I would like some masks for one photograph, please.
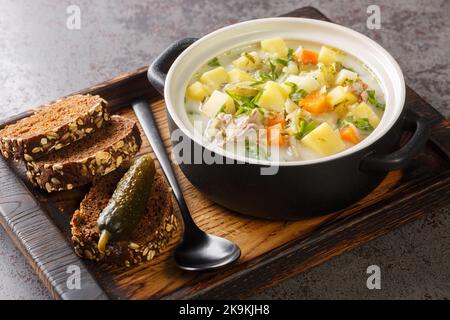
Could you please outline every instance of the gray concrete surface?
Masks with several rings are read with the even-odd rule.
[[[0,118],[10,115],[147,64],[173,40],[187,36],[200,36],[225,25],[253,18],[275,16],[306,5],[313,5],[337,22],[368,35],[386,48],[399,61],[408,84],[448,117],[450,113],[449,97],[450,0],[355,1],[326,1],[282,0],[260,1],[251,0],[207,1],[129,0],[125,1],[43,0],[30,1],[20,0],[0,0]],[[263,291],[254,297],[276,299],[346,299],[411,298],[415,299],[450,298],[450,254],[449,233],[450,225],[449,210],[434,211],[425,219],[411,224],[330,261],[305,274],[294,277],[272,288]],[[0,228],[0,299],[48,299],[49,295],[4,232]],[[380,265],[382,273],[382,289],[370,291],[366,287],[366,268],[373,264]],[[366,29],[367,9],[368,4],[377,4],[381,7],[382,30]],[[79,5],[81,12],[81,30],[66,29],[66,9],[69,4]]]

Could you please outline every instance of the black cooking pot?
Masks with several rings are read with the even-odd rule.
[[[431,128],[430,124],[408,112],[401,106],[394,123],[378,138],[367,146],[346,154],[324,159],[311,163],[301,164],[279,163],[278,172],[273,175],[261,175],[261,169],[269,167],[265,164],[249,161],[242,164],[195,164],[193,154],[188,161],[179,159],[180,167],[190,182],[211,200],[236,212],[257,217],[272,219],[298,219],[305,216],[324,214],[344,208],[357,201],[377,187],[389,171],[404,168],[423,146],[428,138]],[[188,38],[174,43],[155,60],[149,69],[148,76],[151,83],[162,95],[168,94],[166,76],[172,64],[182,52],[198,39]],[[177,132],[176,137],[172,135],[172,142],[175,148],[182,141],[195,150],[205,151],[205,147],[193,138],[186,128],[181,128],[178,117],[168,104],[168,116],[171,133]],[[414,133],[406,144],[397,150],[399,140],[404,129],[413,129]],[[224,163],[237,162],[232,157],[226,156]],[[185,86],[178,88],[184,96]],[[198,63],[203,63],[208,60],[203,60]]]

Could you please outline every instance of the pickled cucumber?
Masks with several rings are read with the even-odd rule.
[[[152,187],[156,170],[154,162],[150,155],[149,154],[139,157],[120,180],[112,196],[107,205],[103,210],[100,215],[97,222],[100,233],[100,238],[98,244],[99,251],[104,252],[106,245],[109,240],[117,240],[126,239],[133,231],[145,212]]]

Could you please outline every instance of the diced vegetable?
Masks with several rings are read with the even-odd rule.
[[[207,101],[201,106],[200,110],[210,118],[214,118],[221,110],[227,113],[235,113],[235,106],[233,100],[230,96],[225,93],[215,90]]]
[[[282,123],[278,123],[274,125],[267,128],[267,144],[269,145],[278,146],[282,146],[286,144],[287,143],[287,139],[282,135],[283,127]]]
[[[322,113],[327,112],[331,110],[331,107],[327,100],[327,96],[321,93],[320,90],[316,90],[318,91],[314,91],[307,95],[304,99],[300,100],[299,105],[307,111],[315,115]]]
[[[288,49],[285,42],[284,41],[281,37],[277,37],[275,38],[269,39],[261,41],[261,49],[265,52],[270,53],[268,54],[273,54],[281,58],[286,58],[288,53]]]
[[[378,116],[371,107],[367,104],[363,102],[358,105],[351,111],[351,115],[352,115],[357,118],[362,119],[366,118],[369,122],[372,127],[376,128],[380,122],[380,118]]]
[[[356,144],[360,141],[360,137],[358,132],[356,128],[351,124],[349,124],[344,127],[340,129],[340,134],[342,139],[351,143]]]
[[[339,61],[339,54],[335,51],[325,46],[322,46],[320,52],[319,51],[318,61],[323,63],[326,64],[331,64],[331,63]]]
[[[234,66],[240,69],[248,71],[254,70],[258,68],[261,64],[261,60],[258,55],[258,54],[254,53],[244,52],[240,57],[232,62]]]
[[[299,57],[298,58],[298,59],[300,63],[308,65],[308,64],[315,65],[318,63],[318,55],[316,52],[308,50],[303,49],[301,52]]]
[[[285,120],[283,115],[281,114],[277,114],[279,115],[273,116],[267,119],[267,127],[269,127],[273,126],[277,124],[281,124],[283,128],[285,124]]]
[[[301,141],[305,146],[311,149],[322,156],[326,156],[334,154],[341,151],[345,148],[345,145],[341,139],[339,134],[334,131],[328,123],[324,122],[319,126],[306,135]]]
[[[345,104],[339,104],[335,106],[334,111],[336,115],[340,118],[342,118],[346,116],[349,110],[348,106],[344,103]]]
[[[236,68],[235,68],[228,72],[229,78],[231,83],[235,83],[249,81],[253,81],[255,80],[251,75],[244,71]]]
[[[328,101],[333,107],[337,105],[342,103],[346,105],[349,105],[354,103],[358,100],[356,96],[351,92],[346,90],[345,88],[341,86],[337,86],[328,93],[327,99]]]
[[[298,109],[299,106],[290,99],[286,99],[285,106],[285,110],[288,114],[293,112]]]
[[[265,86],[263,91],[258,101],[259,106],[270,111],[278,112],[282,112],[284,107],[285,100],[287,99],[287,92],[277,83],[272,81],[268,81]]]
[[[321,86],[320,82],[316,79],[315,79],[313,75],[307,74],[309,75],[300,76],[292,75],[288,76],[285,82],[290,82],[296,84],[296,85],[298,89],[302,89],[308,92],[308,93],[319,89]]]
[[[255,88],[248,85],[237,85],[233,87],[227,90],[227,91],[231,92],[236,95],[246,97],[253,97],[257,95],[259,91],[259,90]]]
[[[358,77],[357,73],[351,71],[347,69],[342,69],[338,74],[336,78],[335,84],[338,85],[343,85],[346,80],[355,81]]]
[[[299,71],[297,63],[293,61],[289,61],[288,64],[288,66],[286,68],[286,72],[289,74],[298,74]]]
[[[218,67],[216,68],[211,70],[204,73],[203,74],[200,78],[200,82],[201,82],[208,88],[209,92],[213,92],[213,91],[218,89],[224,84],[229,81],[229,77],[227,72],[226,71],[223,67]]]
[[[209,93],[207,89],[203,84],[198,81],[192,83],[187,89],[186,93],[187,97],[191,98],[191,99],[199,101],[203,101],[203,100]]]

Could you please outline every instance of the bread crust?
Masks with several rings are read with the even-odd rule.
[[[83,258],[112,265],[127,267],[154,259],[166,246],[174,235],[179,226],[178,218],[174,215],[170,189],[162,175],[157,173],[152,187],[152,191],[147,206],[147,211],[139,224],[127,240],[113,241],[108,243],[105,253],[99,252],[97,246],[99,235],[99,230],[96,224],[98,217],[114,191],[116,185],[125,171],[121,169],[109,175],[97,179],[81,203],[79,209],[74,212],[71,222],[72,241],[76,254]]]
[[[18,136],[9,136],[4,133],[6,128],[0,131],[0,149],[4,157],[8,159],[33,161],[42,157],[54,150],[58,150],[68,145],[73,142],[77,141],[105,126],[110,120],[110,116],[107,110],[107,102],[98,96],[94,96],[86,95],[98,100],[88,111],[80,115],[71,122],[63,124],[55,129],[44,132],[25,138]],[[61,99],[43,108],[51,108],[65,99]],[[83,95],[74,95],[73,98],[81,97]],[[20,125],[20,121],[16,124]],[[32,114],[29,118],[33,117]]]
[[[134,121],[131,130],[121,139],[113,142],[109,145],[102,149],[96,150],[96,152],[76,161],[69,161],[53,163],[46,162],[45,157],[36,161],[25,161],[26,170],[26,175],[33,184],[49,192],[65,190],[70,190],[76,187],[92,182],[95,177],[105,175],[121,167],[121,165],[130,161],[140,148],[142,142],[139,130]],[[125,121],[133,121],[119,116],[113,116],[113,119],[122,119]]]

